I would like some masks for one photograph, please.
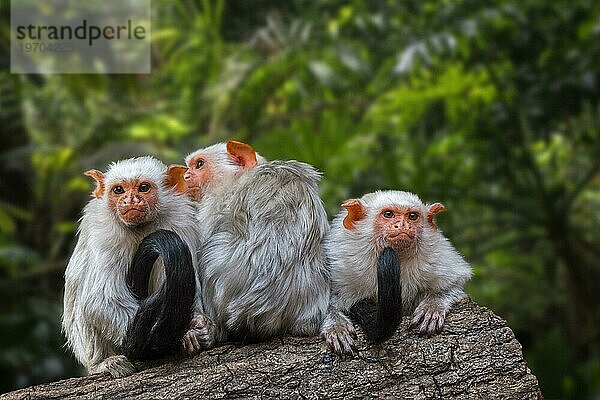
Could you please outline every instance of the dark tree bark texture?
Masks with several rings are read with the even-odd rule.
[[[359,356],[351,360],[342,360],[326,352],[320,339],[312,337],[285,337],[258,344],[240,346],[227,344],[202,353],[194,358],[143,366],[142,371],[126,378],[112,379],[106,375],[94,375],[30,387],[3,395],[2,399],[106,398],[151,399],[256,398],[312,399],[323,398],[474,399],[541,399],[542,395],[536,378],[529,369],[523,357],[521,346],[504,320],[470,300],[465,300],[456,305],[449,314],[442,332],[434,337],[421,337],[408,329],[409,318],[405,317],[400,328],[390,340],[379,346],[370,345],[359,332]]]

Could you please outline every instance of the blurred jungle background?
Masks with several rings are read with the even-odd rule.
[[[323,171],[322,196],[332,216],[342,200],[384,187],[415,191],[423,200],[444,202],[449,211],[438,218],[442,229],[474,267],[475,275],[467,290],[474,299],[508,319],[547,398],[600,399],[600,144],[600,3],[592,0],[501,0],[493,2],[470,0],[359,0],[153,1],[152,73],[148,75],[10,75],[9,70],[9,1],[0,2],[0,392],[83,373],[65,348],[59,325],[64,269],[74,243],[78,218],[93,186],[81,172],[91,168],[105,169],[110,160],[149,153],[169,162],[181,162],[183,155],[200,146],[228,139],[245,140],[269,159],[302,159]]]

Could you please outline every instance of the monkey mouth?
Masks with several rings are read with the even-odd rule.
[[[145,219],[148,210],[140,208],[133,207],[121,212],[120,211],[120,216],[123,221],[127,224],[137,224],[141,222]]]
[[[406,241],[414,239],[412,238],[414,237],[406,233],[401,232],[394,235],[390,235],[389,234],[388,239],[395,241],[397,240],[400,241]]]
[[[122,214],[123,216],[127,215],[133,212],[133,213],[138,214],[143,214],[147,211],[146,210],[139,208],[130,208],[123,213]]]

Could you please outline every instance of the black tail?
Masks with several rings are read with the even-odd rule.
[[[148,235],[141,243],[135,255],[127,277],[127,283],[134,295],[141,303],[133,321],[129,328],[125,339],[124,348],[125,355],[129,358],[135,360],[145,360],[161,358],[177,353],[181,346],[181,341],[191,321],[196,290],[195,281],[195,274],[192,262],[192,258],[189,248],[177,234],[171,231],[159,230]],[[165,267],[165,280],[157,291],[148,298],[148,291],[149,279],[154,263],[160,255]]]
[[[350,312],[351,317],[362,327],[369,339],[376,343],[382,343],[391,337],[394,333],[399,325],[402,318],[402,306],[400,276],[400,263],[396,255],[395,251],[390,248],[385,248],[378,259],[377,266],[378,288],[378,301],[376,305],[372,300],[365,299],[358,302],[351,307]]]

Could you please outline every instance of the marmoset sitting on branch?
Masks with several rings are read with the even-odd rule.
[[[85,172],[98,182],[93,199],[86,205],[79,229],[79,239],[65,273],[63,329],[76,358],[91,372],[109,371],[113,376],[123,376],[135,371],[129,359],[159,358],[178,352],[192,354],[226,340],[256,341],[283,334],[302,335],[322,334],[331,350],[344,357],[356,354],[354,328],[348,316],[356,320],[375,343],[385,341],[396,331],[403,314],[412,313],[412,324],[419,332],[430,334],[440,331],[450,306],[466,295],[462,289],[472,270],[435,225],[434,216],[445,209],[440,203],[426,205],[413,193],[397,191],[374,192],[345,202],[330,226],[318,191],[319,173],[310,165],[295,161],[267,161],[245,143],[229,141],[195,151],[186,158],[186,166],[167,166],[148,156],[113,163],[105,174],[95,170]]]
[[[166,256],[172,252],[175,256],[169,258],[170,262],[166,285],[160,292],[162,299],[153,298],[152,303],[147,302],[143,310],[154,309],[159,311],[154,317],[158,326],[146,325],[148,332],[142,332],[139,326],[134,331],[139,337],[129,339],[132,350],[141,339],[162,347],[160,339],[155,336],[164,329],[177,329],[178,325],[171,326],[172,320],[163,318],[162,310],[168,310],[180,303],[187,309],[192,300],[194,314],[203,315],[200,293],[196,294],[200,287],[191,268],[196,262],[199,245],[198,222],[193,219],[194,211],[187,198],[173,190],[178,178],[163,163],[151,157],[139,157],[113,163],[105,174],[95,169],[84,173],[97,181],[94,197],[85,207],[78,231],[78,241],[65,272],[64,310],[62,323],[67,342],[77,358],[87,369],[89,373],[108,371],[114,376],[124,376],[134,372],[133,366],[124,354],[126,337],[139,307],[139,299],[130,291],[126,278],[139,245],[148,234],[160,229],[172,230],[173,234],[154,236],[154,243],[158,246],[160,255]],[[142,298],[157,291],[165,279],[165,272],[160,259],[152,269],[155,258],[151,260],[150,268],[146,268],[135,287],[145,289],[147,293],[139,293]],[[199,346],[190,346],[205,337],[202,328],[192,324],[182,340],[161,350],[154,346],[152,350],[161,353],[175,347],[190,353],[197,351]],[[189,325],[192,316],[188,313],[177,317]],[[180,282],[181,277],[192,282]],[[183,240],[172,239],[174,234]],[[171,302],[165,309],[164,301]]]
[[[211,319],[216,323],[217,340],[260,340],[279,334],[313,335],[321,332],[333,350],[341,354],[352,354],[354,330],[348,319],[331,305],[329,276],[323,245],[323,239],[329,227],[324,205],[318,194],[319,173],[310,165],[295,161],[267,161],[245,143],[230,141],[195,151],[186,158],[187,169],[184,174],[189,196],[197,202],[197,216],[202,226],[202,279],[204,303]]]
[[[441,203],[426,205],[414,194],[401,191],[380,191],[364,195],[361,199],[349,199],[341,205],[345,209],[336,216],[332,223],[330,232],[326,240],[327,255],[331,264],[332,291],[337,304],[362,324],[367,334],[373,341],[380,342],[386,340],[393,334],[401,319],[401,315],[412,313],[412,325],[421,333],[432,334],[441,330],[447,312],[455,302],[466,296],[462,288],[471,277],[471,268],[440,231],[434,220],[436,214],[446,209]]]

